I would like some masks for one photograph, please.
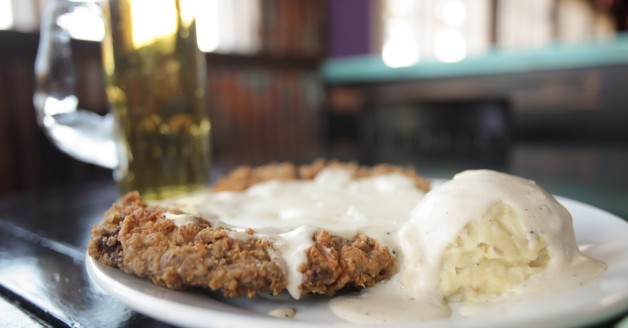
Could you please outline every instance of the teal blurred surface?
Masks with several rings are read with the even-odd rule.
[[[324,64],[321,71],[325,82],[330,84],[359,82],[360,83],[439,78],[478,75],[485,75],[526,72],[559,69],[568,69],[599,66],[628,64],[628,34],[620,34],[608,40],[574,44],[557,44],[540,48],[520,50],[505,50],[495,49],[484,54],[470,56],[460,62],[444,63],[433,60],[421,61],[413,66],[394,68],[386,66],[379,55],[368,55],[341,57],[327,60]]]

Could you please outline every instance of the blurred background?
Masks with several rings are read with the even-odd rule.
[[[208,108],[212,122],[213,160],[218,171],[240,164],[257,164],[281,160],[306,162],[321,156],[370,164],[381,162],[416,166],[423,175],[447,179],[458,170],[481,167],[501,170],[536,179],[553,192],[596,205],[628,218],[628,1],[622,0],[237,0],[205,0],[198,8],[198,46],[207,54]],[[48,0],[0,0],[0,195],[22,191],[111,178],[109,170],[76,161],[55,148],[37,125],[32,100],[34,85],[33,69],[39,35],[40,16]],[[100,113],[107,113],[99,42],[103,26],[77,11],[62,18],[73,36],[72,50],[75,57],[79,106]]]

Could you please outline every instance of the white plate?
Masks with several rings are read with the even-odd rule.
[[[506,306],[502,308],[470,317],[462,317],[453,306],[454,313],[449,319],[404,325],[391,325],[387,327],[505,327],[565,327],[586,325],[604,320],[628,310],[628,222],[602,210],[580,202],[559,197],[559,201],[572,213],[577,239],[584,253],[608,263],[608,270],[598,279],[583,287]],[[327,307],[327,299],[323,297],[309,297],[299,301],[268,299],[224,298],[215,293],[186,292],[166,289],[101,264],[87,257],[86,262],[87,271],[94,282],[114,297],[141,313],[172,324],[189,327],[307,327],[316,326],[355,327],[359,325],[347,323],[335,316]],[[294,307],[297,314],[293,319],[279,319],[266,315],[270,310],[285,307]]]

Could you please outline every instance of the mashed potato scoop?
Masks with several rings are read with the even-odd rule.
[[[575,237],[571,215],[553,196],[532,181],[506,174],[488,170],[463,171],[449,181],[431,191],[413,211],[410,222],[402,230],[401,247],[403,256],[402,277],[405,283],[421,290],[439,290],[448,301],[482,301],[499,298],[506,294],[520,294],[537,292],[541,289],[558,289],[585,284],[605,271],[605,264],[581,254]]]

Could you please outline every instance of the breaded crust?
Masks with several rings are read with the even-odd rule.
[[[181,289],[191,286],[222,290],[226,296],[254,296],[256,292],[267,291],[276,294],[286,287],[286,283],[284,263],[272,259],[269,253],[271,246],[269,241],[252,238],[245,240],[230,238],[222,227],[211,227],[205,222],[199,219],[197,223],[178,226],[172,221],[163,217],[164,208],[147,206],[137,193],[130,193],[108,211],[100,225],[94,227],[88,246],[88,254],[100,262],[137,276],[150,279],[154,284],[176,289]]]
[[[178,289],[198,287],[222,291],[225,296],[245,296],[252,297],[261,292],[265,292],[275,295],[286,288],[288,271],[283,260],[277,257],[272,240],[258,238],[249,228],[247,238],[233,237],[228,228],[209,225],[206,221],[199,219],[192,223],[179,226],[163,216],[176,210],[146,204],[138,193],[129,193],[107,211],[102,222],[93,228],[88,247],[88,254],[98,261],[137,276],[149,279],[157,285]],[[307,250],[307,263],[298,268],[303,275],[301,294],[314,293],[332,296],[342,289],[349,287],[370,287],[391,277],[397,271],[396,260],[387,247],[380,245],[373,239],[361,234],[349,239],[331,235],[325,229],[313,234],[314,245]],[[411,176],[420,188],[427,190],[429,183],[415,174],[413,170],[387,166],[365,168],[352,164],[318,161],[311,165],[297,167],[291,164],[276,164],[255,168],[238,168],[216,184],[215,190],[243,190],[254,184],[271,179],[311,179],[326,166],[342,166],[351,170],[356,177],[397,172]]]
[[[430,182],[426,179],[418,175],[414,169],[410,167],[402,167],[385,164],[376,165],[371,167],[365,166],[361,166],[352,162],[347,163],[331,160],[318,159],[311,164],[298,166],[292,163],[273,163],[266,165],[253,168],[248,166],[242,166],[233,170],[226,176],[215,183],[214,188],[215,191],[242,191],[255,184],[273,179],[282,180],[300,179],[307,180],[313,179],[320,171],[326,168],[342,168],[350,171],[353,178],[375,176],[393,173],[401,174],[411,178],[419,189],[425,192],[429,191]]]

